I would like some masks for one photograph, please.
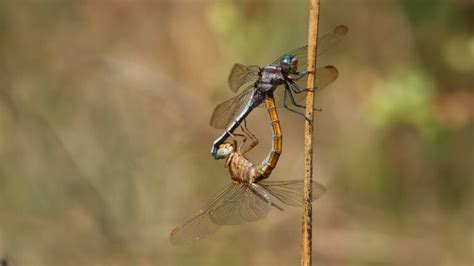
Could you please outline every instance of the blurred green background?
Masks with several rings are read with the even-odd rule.
[[[274,211],[264,220],[251,224],[224,228],[211,237],[191,246],[172,246],[168,240],[170,231],[198,211],[229,178],[223,162],[212,160],[210,153],[211,143],[221,132],[210,127],[208,122],[214,107],[232,95],[226,84],[227,75],[234,63],[265,65],[288,50],[306,44],[308,1],[241,0],[111,1],[26,0],[0,2],[0,256],[16,265],[299,265],[301,210],[289,208],[282,213]],[[317,105],[325,110],[316,114],[315,179],[328,186],[328,194],[314,205],[314,260],[317,265],[473,265],[474,63],[474,4],[468,0],[322,0],[320,28],[322,33],[339,24],[349,25],[349,33],[343,41],[318,60],[320,66],[330,64],[338,67],[340,75],[336,82],[317,95]],[[303,178],[303,119],[289,112],[280,110],[285,149],[272,179]],[[258,109],[249,117],[249,128],[260,138],[260,144],[248,157],[256,162],[262,160],[270,145],[270,129],[264,109]]]

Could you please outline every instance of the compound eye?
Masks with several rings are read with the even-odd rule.
[[[217,153],[218,158],[222,158],[226,157],[229,153],[229,150],[225,148],[222,148],[218,150]]]
[[[291,60],[291,72],[296,73],[298,68],[298,59],[297,57],[293,57]]]
[[[232,153],[234,148],[232,144],[226,143],[219,145],[219,149],[218,149],[216,154],[218,159],[220,159],[224,158],[228,156]]]

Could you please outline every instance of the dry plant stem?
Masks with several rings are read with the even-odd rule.
[[[305,115],[309,119],[305,120],[304,139],[305,148],[304,149],[305,156],[304,167],[304,209],[302,227],[302,251],[301,266],[307,266],[312,265],[312,186],[313,164],[313,122],[314,116],[313,112],[314,100],[314,87],[316,60],[317,42],[319,18],[319,14],[320,0],[310,0],[309,22],[308,41],[308,67],[307,89],[306,102],[306,110]]]

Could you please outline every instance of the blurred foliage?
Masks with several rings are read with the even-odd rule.
[[[308,1],[271,0],[127,1],[0,1],[0,255],[15,265],[292,265],[299,262],[300,211],[288,208],[256,223],[223,229],[209,239],[188,247],[172,247],[167,239],[172,228],[199,210],[211,196],[230,180],[222,162],[211,160],[209,145],[220,132],[207,126],[214,106],[232,95],[226,84],[228,72],[234,63],[265,65],[285,52],[306,42]],[[473,209],[474,103],[474,4],[468,0],[398,1],[391,0],[323,1],[321,7],[321,33],[341,23],[349,26],[349,34],[341,43],[318,59],[320,65],[330,64],[338,67],[340,75],[337,81],[317,96],[317,105],[325,110],[316,117],[316,179],[328,186],[328,194],[315,205],[316,234],[313,241],[316,261],[319,265],[472,265]],[[302,120],[281,109],[285,151],[272,178],[278,179],[302,177]],[[249,119],[249,127],[259,138],[260,144],[249,156],[254,162],[260,161],[270,146],[268,122],[263,110],[255,110]]]
[[[431,103],[433,100],[433,84],[430,84],[430,80],[424,75],[417,73],[417,69],[409,68],[401,70],[396,70],[391,73],[392,77],[388,77],[380,84],[375,87],[369,105],[368,116],[372,116],[372,119],[376,126],[390,130],[390,126],[396,126],[402,124],[411,125],[428,137],[432,136],[439,129],[439,125],[435,125],[433,114],[431,108]]]

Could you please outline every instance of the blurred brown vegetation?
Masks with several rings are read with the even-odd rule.
[[[213,161],[209,153],[211,142],[221,133],[209,127],[208,122],[214,106],[232,95],[226,84],[228,72],[234,62],[264,65],[283,53],[307,42],[307,1],[195,0],[165,1],[27,0],[0,2],[0,254],[14,265],[292,265],[299,263],[301,211],[288,208],[284,213],[274,212],[261,222],[225,229],[193,246],[176,247],[167,242],[170,230],[200,209],[216,190],[230,182],[222,161]],[[319,64],[333,64],[340,69],[340,78],[317,96],[318,105],[325,110],[316,114],[315,178],[329,187],[327,195],[315,205],[314,257],[317,265],[473,265],[473,212],[474,30],[474,5],[469,0],[360,0],[322,0],[321,31],[344,23],[351,29],[345,40],[318,60]],[[281,110],[284,139],[284,152],[272,179],[286,179],[303,177],[303,123],[300,117]],[[253,161],[260,161],[270,145],[270,129],[263,108],[250,115],[249,127],[262,141],[250,156]]]

